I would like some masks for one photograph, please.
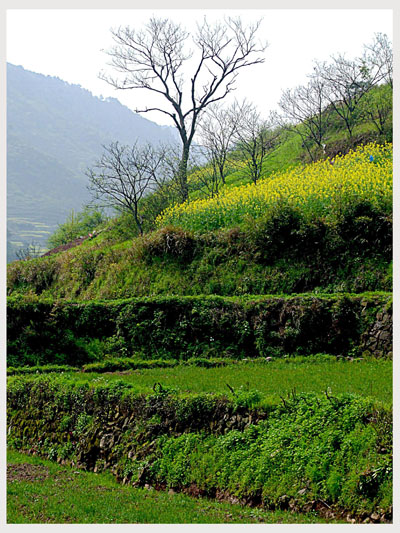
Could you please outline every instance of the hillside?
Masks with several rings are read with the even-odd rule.
[[[113,98],[100,99],[78,85],[71,85],[57,78],[30,72],[19,66],[7,64],[7,208],[10,252],[12,247],[16,248],[34,241],[44,246],[48,237],[73,209],[78,210],[89,200],[84,172],[103,152],[102,146],[116,140],[126,144],[132,144],[138,139],[155,143],[160,141],[171,142],[174,137],[174,129],[160,126],[136,114]],[[15,258],[13,254],[8,257],[9,261]]]
[[[333,165],[328,161],[322,161],[280,173],[258,184],[227,188],[217,198],[195,201],[168,209],[158,221],[159,229],[142,237],[121,241],[116,221],[95,238],[84,241],[80,246],[46,257],[24,262],[16,262],[8,267],[8,294],[34,292],[43,296],[81,300],[123,298],[135,296],[214,294],[229,296],[245,294],[272,294],[314,291],[326,292],[391,290],[392,215],[391,210],[392,186],[392,145],[364,145],[345,156],[338,156]]]
[[[144,235],[127,214],[101,223],[87,235],[78,222],[66,221],[52,250],[39,258],[8,264],[7,344],[8,442],[11,449],[34,455],[40,465],[45,459],[96,473],[109,471],[133,493],[185,493],[203,501],[229,502],[268,510],[285,521],[309,520],[309,512],[318,522],[385,523],[392,522],[392,360],[393,356],[392,239],[392,147],[390,131],[378,135],[366,121],[361,121],[352,139],[332,122],[326,146],[311,163],[295,131],[291,131],[264,165],[262,177],[254,184],[243,169],[246,161],[239,149],[218,195],[211,194],[203,179],[209,171],[207,164],[193,169],[189,177],[190,200],[182,204],[159,191],[144,198],[139,207],[147,218]],[[26,492],[21,484],[20,494],[10,509],[19,508]],[[56,507],[70,517],[70,506],[62,499]],[[38,480],[45,502],[49,501],[46,481]],[[39,517],[50,515],[45,507]]]

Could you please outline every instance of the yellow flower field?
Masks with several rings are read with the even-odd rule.
[[[333,212],[337,213],[344,204],[354,199],[364,199],[369,200],[386,211],[391,209],[392,195],[392,144],[379,145],[374,142],[360,147],[344,156],[338,156],[332,160],[325,160],[304,166],[298,166],[282,173],[275,173],[264,179],[259,181],[257,185],[249,184],[233,188],[223,189],[219,195],[211,199],[202,199],[175,205],[166,209],[157,219],[158,227],[170,224],[193,230],[209,230],[241,224],[247,216],[257,218],[279,202],[284,202],[299,207],[306,212],[329,215]]]

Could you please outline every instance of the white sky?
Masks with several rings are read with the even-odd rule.
[[[351,58],[362,53],[362,45],[371,41],[375,32],[386,33],[392,41],[392,9],[303,9],[193,10],[170,9],[166,10],[118,9],[35,9],[31,10],[9,9],[7,13],[7,61],[35,72],[58,77],[70,83],[79,84],[96,95],[113,96],[133,110],[154,104],[153,96],[144,90],[117,91],[98,77],[99,72],[107,68],[108,56],[101,50],[108,49],[113,43],[109,29],[123,24],[137,28],[147,21],[152,14],[169,17],[190,29],[194,29],[196,21],[201,21],[205,14],[210,21],[225,15],[241,16],[244,21],[253,21],[263,17],[259,36],[270,44],[265,52],[265,63],[243,69],[239,75],[234,96],[240,99],[245,97],[257,105],[264,115],[276,108],[283,90],[306,82],[306,75],[312,71],[313,60],[328,60],[331,54],[344,53]],[[169,117],[161,113],[151,112],[143,116],[161,124],[171,124]]]

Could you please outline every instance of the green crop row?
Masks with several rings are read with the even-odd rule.
[[[120,358],[109,358],[98,362],[85,364],[81,368],[64,365],[46,365],[10,367],[7,368],[7,375],[28,374],[60,373],[69,372],[77,372],[81,371],[98,373],[145,369],[162,368],[173,368],[179,365],[188,365],[198,367],[213,368],[236,363],[236,360],[223,358],[191,358],[186,361],[180,361],[172,359],[161,359],[145,360],[136,358],[122,357]]]

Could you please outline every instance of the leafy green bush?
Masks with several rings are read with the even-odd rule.
[[[125,300],[110,302],[72,303],[38,299],[10,298],[8,302],[8,364],[12,366],[56,364],[67,364],[75,367],[117,358],[126,358],[135,354],[134,360],[141,359],[186,360],[199,357],[198,365],[206,364],[202,359],[212,360],[251,357],[283,356],[289,353],[303,355],[321,352],[346,355],[351,351],[356,355],[362,349],[363,335],[375,323],[377,314],[390,302],[391,296],[383,293],[360,295],[301,295],[289,297],[246,297],[233,299],[216,296],[182,297],[161,297]],[[104,368],[120,368],[129,362],[104,362]],[[383,348],[387,354],[391,351],[389,345]]]
[[[178,489],[194,484],[212,497],[218,491],[225,491],[241,499],[259,503],[272,508],[285,506],[290,499],[300,508],[311,500],[320,499],[331,505],[347,509],[360,516],[390,502],[392,470],[391,454],[380,454],[376,426],[368,422],[372,406],[368,401],[352,396],[318,398],[312,395],[297,395],[270,413],[267,420],[250,426],[243,431],[232,430],[223,436],[191,433],[176,437],[162,436],[158,442],[158,453],[151,467],[151,479]],[[386,418],[390,421],[390,413],[386,413]]]

